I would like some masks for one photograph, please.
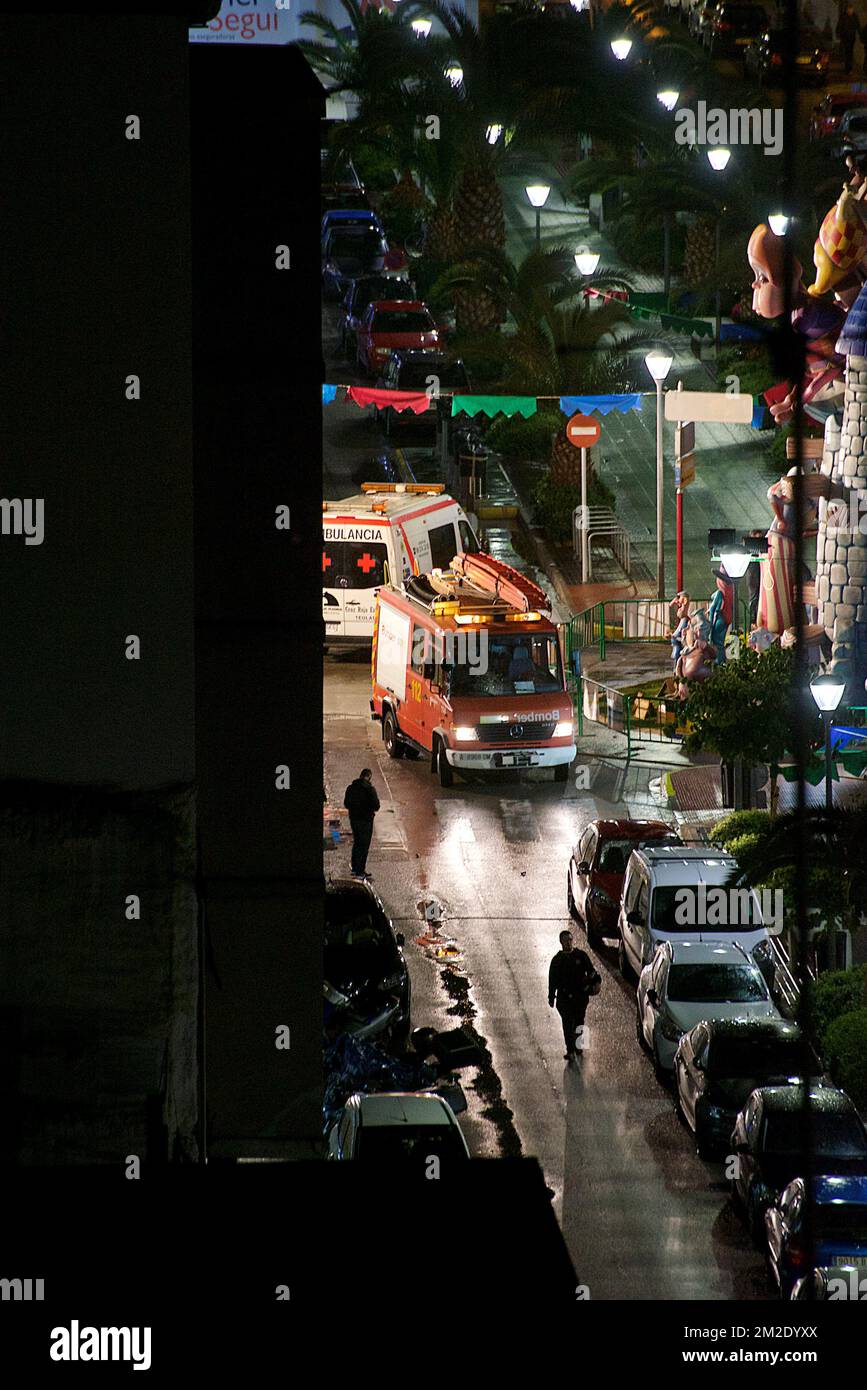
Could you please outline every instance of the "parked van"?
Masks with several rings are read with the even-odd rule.
[[[478,552],[479,544],[469,518],[454,498],[446,494],[442,484],[387,484],[362,483],[361,494],[323,503],[323,613],[326,645],[369,645],[372,639],[377,588],[390,582],[400,586],[405,579],[437,567],[447,567],[457,552]]]
[[[555,780],[565,781],[575,754],[572,700],[567,690],[558,628],[551,619],[549,600],[543,590],[508,565],[488,555],[456,554],[449,569],[409,578],[403,586],[385,585],[379,590],[372,654],[372,717],[382,723],[383,742],[390,757],[425,754],[444,788],[452,785],[454,770],[494,771],[538,767],[553,767]]]
[[[737,877],[737,861],[723,850],[702,846],[668,846],[638,848],[629,857],[618,917],[620,967],[623,974],[638,974],[653,958],[659,944],[665,940],[732,941],[740,945],[766,974],[772,971],[773,955],[760,901],[754,889],[730,889],[728,882],[733,873]],[[726,907],[718,908],[719,895],[711,890],[726,888]]]

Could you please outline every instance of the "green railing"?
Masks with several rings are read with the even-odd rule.
[[[672,600],[641,599],[609,600],[595,604],[573,616],[568,626],[569,632],[566,644],[571,669],[573,653],[599,644],[599,661],[606,660],[606,641],[669,643],[673,625]],[[749,602],[741,599],[739,603],[740,619],[740,631],[748,633],[750,629]],[[707,607],[697,603],[695,607]]]
[[[583,723],[585,718],[626,736],[626,757],[631,756],[633,749],[643,742],[654,741],[669,743],[679,742],[685,732],[679,721],[679,702],[664,693],[664,687],[657,682],[653,683],[642,694],[627,693],[587,676],[580,676],[574,692],[574,704],[578,722],[579,737],[584,732]]]

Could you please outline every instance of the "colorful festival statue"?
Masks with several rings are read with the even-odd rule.
[[[733,582],[723,569],[714,569],[713,573],[716,580],[716,591],[711,600],[708,610],[710,625],[710,639],[717,651],[719,664],[723,664],[726,660],[725,649],[726,636],[732,623],[734,608],[734,587]]]

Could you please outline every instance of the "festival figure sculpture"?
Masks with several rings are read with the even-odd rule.
[[[670,634],[672,647],[671,652],[673,664],[676,664],[683,650],[686,632],[689,625],[689,610],[690,598],[688,593],[681,591],[676,597],[674,601],[676,624]]]
[[[774,514],[774,519],[767,534],[768,550],[766,560],[762,567],[762,580],[759,598],[758,625],[777,635],[795,625],[795,539],[796,513],[793,478],[797,470],[793,468],[768,489],[767,496]],[[805,521],[805,535],[815,534],[815,512],[809,499]]]
[[[708,641],[709,627],[706,614],[700,609],[690,620],[685,633],[684,648],[675,666],[675,676],[678,681],[677,690],[678,698],[686,700],[688,693],[687,681],[702,681],[708,679],[713,672],[718,650]]]
[[[713,574],[716,580],[716,591],[711,600],[708,611],[710,626],[710,640],[717,650],[719,663],[723,664],[726,660],[725,649],[725,640],[732,622],[734,606],[733,601],[734,587],[733,582],[723,569],[714,569]]]

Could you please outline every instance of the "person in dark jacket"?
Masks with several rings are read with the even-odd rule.
[[[348,812],[353,839],[351,858],[352,876],[370,881],[371,877],[366,871],[366,863],[372,836],[375,815],[380,809],[379,797],[372,783],[372,769],[364,768],[358,777],[347,787],[344,797],[344,804]]]
[[[844,5],[837,24],[836,35],[840,42],[843,53],[844,71],[846,75],[850,75],[852,71],[855,40],[860,36],[860,25],[853,6],[850,2]]]
[[[573,946],[572,934],[565,929],[560,935],[561,950],[552,958],[549,970],[548,994],[550,1007],[556,1007],[561,1016],[566,1050],[564,1060],[571,1060],[576,1057],[576,1035],[578,1027],[583,1026],[588,1002],[593,988],[602,981],[586,952]]]

